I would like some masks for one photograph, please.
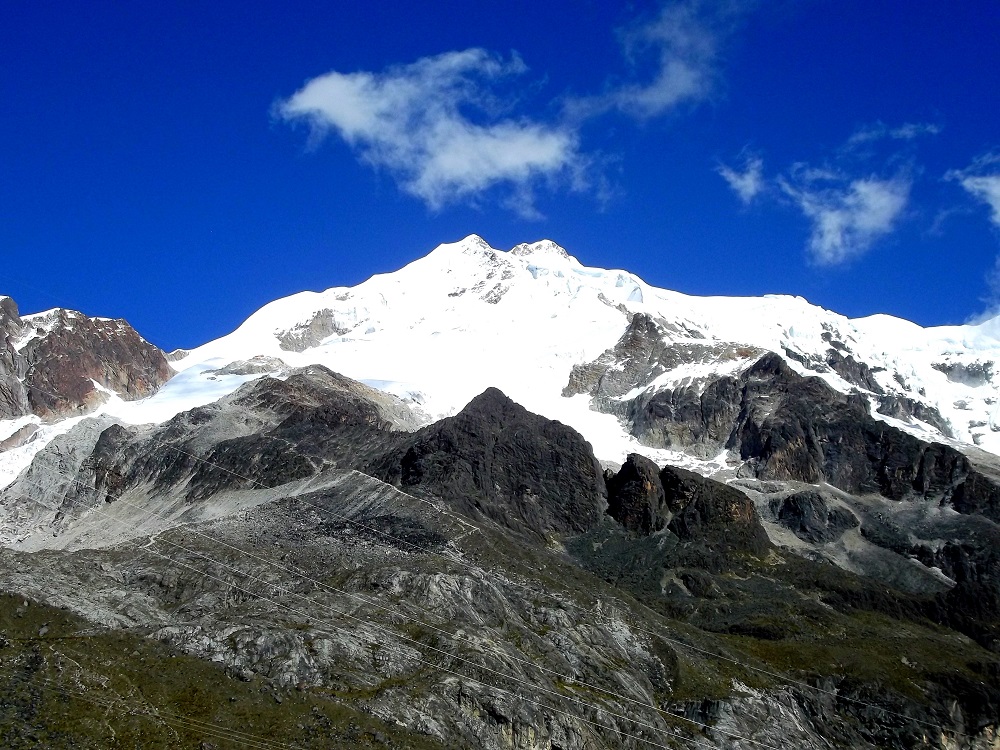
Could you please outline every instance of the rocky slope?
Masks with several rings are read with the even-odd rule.
[[[988,636],[993,612],[964,606],[957,621],[949,587],[912,592],[802,557],[770,542],[765,521],[826,543],[846,526],[819,498],[797,493],[775,500],[790,485],[756,480],[751,493],[632,454],[620,470],[601,473],[589,445],[571,429],[526,411],[498,391],[487,391],[454,417],[415,431],[407,404],[317,366],[278,379],[260,378],[214,404],[179,415],[162,426],[136,428],[89,419],[49,446],[0,498],[0,507],[32,512],[36,529],[5,553],[1,585],[19,595],[76,612],[99,627],[68,650],[48,626],[17,637],[40,647],[13,660],[21,693],[72,679],[79,696],[107,696],[108,666],[65,667],[101,650],[105,631],[148,637],[224,669],[234,687],[199,691],[223,726],[236,729],[224,695],[241,693],[244,680],[282,702],[304,696],[320,716],[362,715],[364,723],[326,726],[301,721],[278,740],[286,747],[352,746],[364,725],[371,745],[508,748],[757,747],[994,747],[1000,694],[1000,664]],[[16,715],[59,747],[61,724],[41,700]],[[129,666],[145,647],[123,657],[136,695],[152,692]],[[205,741],[204,729],[187,727],[193,742]],[[983,530],[994,523],[974,510]]]

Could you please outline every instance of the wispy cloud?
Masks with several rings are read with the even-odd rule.
[[[1000,316],[1000,256],[997,256],[990,270],[983,276],[986,287],[986,293],[978,299],[985,305],[982,310],[968,317],[964,322],[969,325],[977,325],[994,318]]]
[[[864,126],[855,131],[846,143],[846,148],[850,149],[862,145],[885,139],[900,141],[911,141],[924,136],[936,135],[941,132],[941,126],[933,123],[905,123],[897,127],[890,127],[880,121],[873,124]]]
[[[861,256],[877,242],[895,230],[906,214],[916,169],[906,149],[900,144],[890,149],[872,147],[880,140],[905,141],[937,132],[937,126],[926,124],[907,124],[894,128],[878,123],[858,130],[819,164],[797,162],[772,179],[765,178],[761,156],[751,153],[742,156],[742,168],[722,164],[715,169],[746,206],[760,195],[791,202],[811,223],[807,248],[810,257],[818,266],[836,266]]]
[[[990,206],[990,219],[993,225],[1000,228],[1000,153],[990,152],[977,157],[969,166],[962,169],[951,170],[944,175],[946,180],[955,181],[976,200]],[[977,324],[1000,315],[1000,255],[985,277],[987,293],[981,300],[985,306],[985,310],[969,319],[968,323]]]
[[[991,210],[991,221],[1000,228],[1000,153],[989,153],[975,159],[971,165],[961,170],[951,170],[945,175],[945,179],[957,181],[966,191],[978,200],[987,204]],[[995,274],[1000,280],[1000,270]]]
[[[807,248],[816,264],[827,266],[838,265],[863,254],[877,241],[895,229],[908,203],[912,180],[903,174],[887,179],[871,176],[859,179],[817,177],[811,174],[799,175],[778,178],[779,186],[813,224]]]
[[[738,170],[723,164],[719,165],[716,170],[734,191],[744,205],[748,205],[760,194],[765,190],[767,186],[763,173],[763,159],[756,155],[748,155],[744,160],[742,170]]]
[[[623,38],[627,55],[632,60],[651,53],[656,59],[655,73],[650,80],[624,85],[611,93],[611,98],[617,107],[630,114],[644,118],[656,116],[684,102],[695,102],[705,99],[712,91],[717,75],[715,66],[718,52],[718,36],[698,3],[690,2],[667,5],[655,20],[625,32]]]
[[[282,119],[308,121],[317,139],[333,130],[372,166],[388,169],[403,190],[423,200],[432,209],[475,196],[495,186],[504,184],[509,190],[508,204],[526,216],[534,213],[533,190],[538,181],[564,178],[578,185],[585,161],[578,147],[577,134],[568,127],[497,115],[503,109],[490,88],[499,81],[523,74],[527,68],[517,55],[505,60],[478,48],[420,59],[412,64],[390,68],[383,72],[328,73],[311,80],[291,97],[277,104],[276,111]]]
[[[709,98],[715,90],[719,78],[718,67],[719,49],[725,32],[723,28],[732,14],[727,3],[708,6],[696,0],[666,4],[652,20],[636,24],[619,31],[624,53],[634,71],[643,71],[623,80],[619,79],[607,85],[603,93],[567,99],[564,105],[570,119],[582,120],[616,110],[642,120],[662,115],[683,104],[694,104]]]

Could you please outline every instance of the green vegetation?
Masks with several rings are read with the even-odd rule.
[[[251,747],[328,748],[443,748],[430,738],[403,731],[333,700],[333,693],[279,689],[258,679],[245,682],[230,678],[218,666],[177,652],[162,643],[127,632],[97,630],[67,612],[8,594],[0,594],[0,746],[7,748],[91,748],[103,750],[210,749],[226,750]]]

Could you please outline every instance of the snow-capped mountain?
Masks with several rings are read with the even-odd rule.
[[[177,694],[203,696],[206,715],[246,722],[245,681],[286,719],[285,738],[299,747],[633,748],[655,746],[851,748],[996,748],[1000,721],[1000,424],[994,375],[1000,323],[931,329],[883,316],[853,321],[794,297],[700,298],[655,288],[624,271],[587,268],[549,240],[500,251],[472,236],[355,287],[297,294],[262,307],[233,333],[192,350],[163,354],[127,325],[63,310],[20,316],[12,299],[0,300],[0,592],[7,592],[0,672],[16,694],[43,680],[89,699],[156,701],[162,686],[192,678],[177,655],[226,669]],[[32,703],[11,736],[63,730],[66,694],[51,708]],[[123,719],[177,710],[165,698]],[[191,746],[208,746],[200,723],[186,724]],[[105,736],[126,737],[121,721],[109,714]],[[155,660],[149,637],[179,651]]]
[[[872,415],[927,440],[973,445],[1000,455],[1000,397],[992,369],[1000,357],[1000,319],[978,325],[928,328],[885,315],[853,320],[787,295],[756,298],[696,297],[653,287],[627,271],[588,268],[548,239],[500,252],[475,235],[439,247],[394,273],[378,275],[357,286],[300,293],[265,305],[232,333],[184,354],[170,364],[178,373],[154,395],[140,400],[109,387],[96,410],[130,423],[160,422],[181,411],[216,399],[264,373],[279,376],[292,368],[317,363],[410,401],[431,419],[453,414],[483,389],[494,385],[531,410],[575,427],[592,443],[599,459],[619,463],[633,450],[662,461],[686,462],[684,441],[657,439],[637,428],[628,403],[683,388],[696,391],[721,377],[738,375],[768,352],[777,353],[799,375],[817,375],[840,393],[861,393],[869,402]],[[0,422],[0,442],[31,423],[42,427],[37,440],[3,459],[0,482],[9,481],[42,444],[62,427],[41,425],[41,417],[24,414]],[[638,315],[651,324],[660,352],[639,367],[619,345]],[[52,313],[25,317],[29,324],[13,348],[39,340]],[[704,469],[724,468],[726,455],[707,456],[702,448],[699,459],[719,458]]]

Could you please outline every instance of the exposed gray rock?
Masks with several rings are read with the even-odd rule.
[[[180,360],[188,356],[191,352],[191,350],[181,348],[177,348],[164,355],[168,362],[172,362]]]
[[[91,499],[81,500],[81,488],[77,483],[80,470],[92,454],[101,436],[112,425],[112,420],[106,417],[85,419],[68,432],[51,440],[12,484],[0,492],[0,544],[10,546],[35,534],[49,540],[63,528],[74,521],[93,504]]]
[[[830,508],[821,494],[813,491],[802,491],[783,498],[771,500],[771,509],[778,521],[790,529],[798,536],[810,542],[819,543],[830,542],[840,538],[844,532],[859,525],[858,519],[846,509],[837,507]]]
[[[893,417],[905,421],[916,419],[931,425],[947,436],[953,436],[951,425],[945,420],[937,409],[920,401],[898,394],[887,394],[879,397],[878,413]]]
[[[240,360],[232,362],[219,369],[207,370],[202,374],[209,375],[247,375],[260,374],[287,375],[291,368],[282,359],[259,355],[247,360]]]
[[[37,424],[29,423],[19,428],[7,437],[0,441],[0,452],[2,452],[19,447],[29,442],[35,437],[39,429]]]
[[[328,309],[323,309],[316,312],[309,320],[297,325],[291,329],[277,334],[280,346],[284,351],[302,352],[319,344],[324,340],[332,335],[343,336],[355,327],[359,321],[355,319],[345,320],[339,320],[335,311]]]
[[[931,366],[943,373],[952,381],[975,387],[984,385],[992,381],[994,362],[990,361],[978,362],[969,363],[951,362],[935,363]]]
[[[24,326],[14,300],[9,297],[0,297],[0,419],[14,418],[32,413],[26,390],[21,382],[27,368],[26,362],[14,347],[14,342],[22,333]]]
[[[594,362],[574,366],[562,394],[568,396],[584,393],[591,395],[595,405],[599,410],[625,417],[627,405],[620,402],[619,397],[638,387],[643,387],[660,375],[682,364],[697,362],[727,362],[761,356],[761,350],[729,344],[705,344],[697,342],[672,343],[664,340],[669,328],[693,338],[702,338],[701,334],[667,322],[653,320],[649,315],[637,313],[632,318],[626,330],[614,347],[606,351]]]
[[[401,403],[324,368],[309,367],[280,380],[263,377],[218,402],[180,415],[160,427],[129,428],[93,422],[42,452],[59,470],[38,461],[0,500],[0,508],[32,507],[39,530],[21,546],[39,553],[0,552],[0,586],[70,607],[103,626],[132,629],[224,666],[233,679],[263,679],[279,701],[282,689],[306,689],[450,746],[525,750],[548,747],[594,750],[644,747],[643,740],[732,749],[753,738],[805,748],[950,747],[921,728],[920,719],[970,734],[951,747],[987,747],[994,737],[1000,694],[1000,668],[994,655],[958,634],[971,633],[985,644],[1000,611],[989,595],[996,569],[996,524],[976,509],[968,516],[941,509],[917,491],[868,503],[862,521],[887,549],[905,544],[958,581],[952,589],[921,596],[779,551],[769,543],[751,498],[735,487],[634,456],[606,479],[610,494],[605,513],[604,478],[586,442],[570,428],[532,414],[491,388],[455,417],[409,434],[393,428]],[[799,422],[798,396],[815,385],[766,363],[741,381],[739,425],[754,423],[757,437]],[[915,474],[890,473],[900,483],[924,477],[935,493],[945,455],[924,451]],[[895,659],[884,683],[851,660],[856,649]],[[832,501],[821,527],[818,503],[799,504],[799,527],[829,533]],[[823,411],[835,408],[853,417],[852,405],[834,401],[816,406],[818,431],[841,425]],[[981,487],[967,501],[988,507],[992,477],[980,472]],[[782,479],[743,481],[748,490],[784,492]],[[915,660],[938,658],[929,645],[948,644],[945,660],[924,666]],[[891,523],[875,524],[884,508],[899,509]],[[822,681],[827,692],[815,695],[802,685]],[[934,530],[962,542],[934,544]],[[772,454],[763,449],[755,457],[764,468]],[[392,485],[358,471],[382,472]]]
[[[874,376],[874,372],[866,363],[857,361],[852,355],[842,353],[846,348],[840,341],[833,341],[834,346],[827,350],[825,356],[813,355],[808,357],[786,346],[783,350],[786,357],[795,361],[807,368],[819,373],[834,372],[849,383],[877,394],[883,394],[884,390],[878,383]]]

